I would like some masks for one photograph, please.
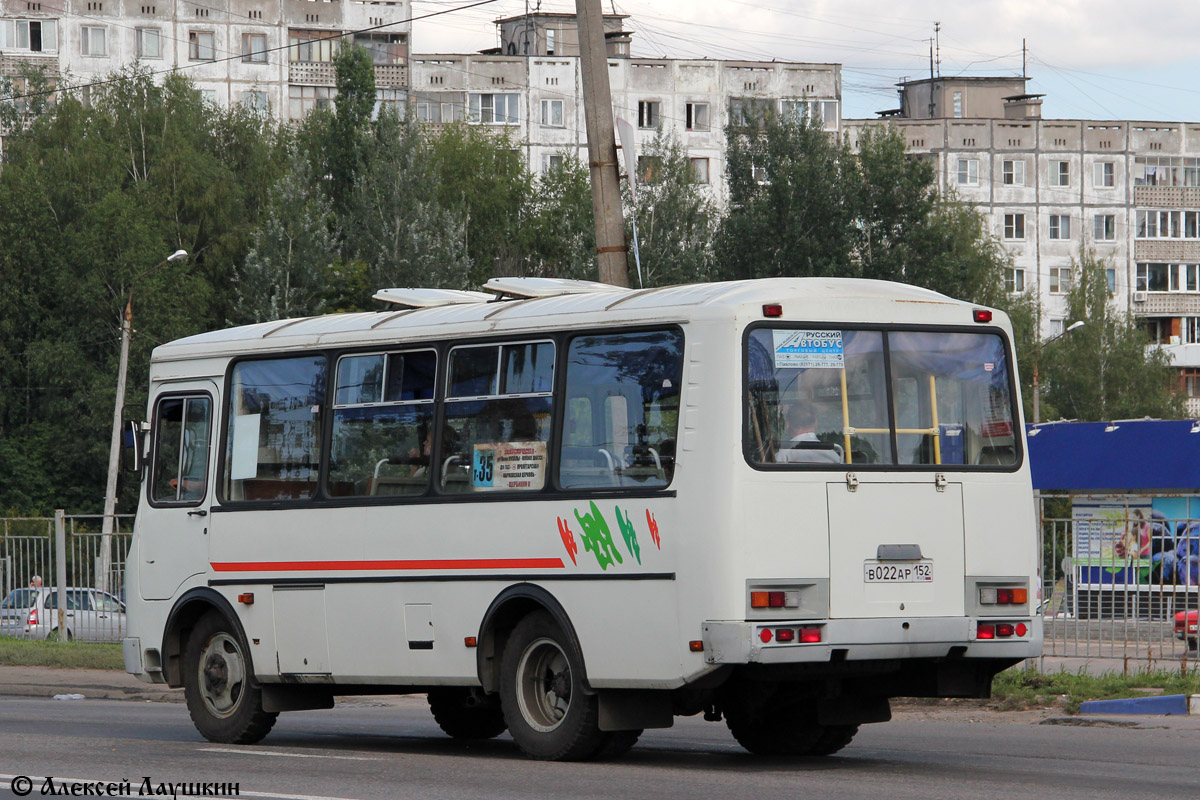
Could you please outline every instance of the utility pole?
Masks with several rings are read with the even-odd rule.
[[[576,0],[578,28],[593,206],[596,230],[596,247],[599,281],[624,287],[629,287],[628,268],[620,194],[611,96],[605,43],[601,0]]]

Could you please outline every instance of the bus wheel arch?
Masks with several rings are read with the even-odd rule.
[[[580,660],[582,685],[587,693],[593,693],[587,678],[586,665],[576,632],[565,610],[551,593],[537,585],[524,583],[510,586],[499,593],[489,606],[480,625],[477,640],[477,674],[483,690],[488,693],[499,692],[501,668],[501,657],[510,636],[521,620],[530,614],[542,611],[549,613],[570,641]]]
[[[190,632],[203,616],[211,612],[216,612],[222,616],[232,625],[240,626],[236,613],[227,599],[211,588],[203,587],[190,590],[180,597],[169,613],[163,636],[161,659],[164,676],[169,686],[176,688],[183,686],[183,655]]]

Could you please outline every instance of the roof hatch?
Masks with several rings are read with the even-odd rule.
[[[621,287],[593,281],[553,278],[527,277],[506,277],[489,279],[483,287],[500,295],[521,298],[541,298],[565,295],[628,291]]]
[[[379,290],[373,295],[373,299],[409,308],[428,308],[452,305],[483,303],[496,299],[491,295],[479,292],[445,289],[413,288],[389,288]]]

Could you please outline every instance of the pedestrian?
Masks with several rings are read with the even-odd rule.
[[[36,574],[32,576],[29,584],[30,588],[41,588],[43,585],[43,580],[41,576]]]

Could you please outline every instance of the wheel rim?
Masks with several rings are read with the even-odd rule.
[[[228,717],[236,711],[242,694],[246,677],[245,660],[237,641],[227,633],[221,632],[210,638],[202,651],[198,666],[200,694],[208,711],[216,717]]]
[[[552,731],[559,727],[569,711],[572,693],[572,675],[569,661],[563,649],[552,639],[542,638],[531,643],[524,651],[518,664],[516,695],[520,711],[525,722],[538,731],[544,733]]]

